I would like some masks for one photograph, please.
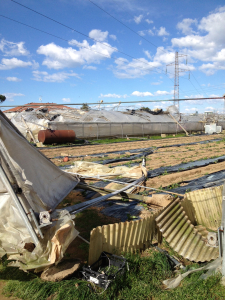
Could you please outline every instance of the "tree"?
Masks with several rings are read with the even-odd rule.
[[[87,104],[83,103],[82,107],[79,109],[88,111],[90,108],[88,104],[86,103]]]
[[[141,107],[140,110],[147,111],[148,112],[152,110],[148,107]]]
[[[5,96],[0,94],[0,103],[4,102],[6,99],[6,97]]]

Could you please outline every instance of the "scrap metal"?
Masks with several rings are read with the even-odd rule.
[[[180,255],[189,260],[197,262],[202,262],[209,261],[215,259],[219,256],[219,251],[218,247],[212,247],[207,245],[207,241],[206,232],[205,228],[201,226],[200,228],[193,226],[184,211],[179,199],[177,199],[167,206],[165,210],[156,218],[156,222],[162,235],[173,249]]]

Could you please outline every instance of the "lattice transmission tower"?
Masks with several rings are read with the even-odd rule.
[[[184,57],[186,57],[186,65],[187,63],[187,55],[181,54],[180,54],[177,52],[175,52],[175,62],[167,65],[168,66],[166,67],[175,65],[174,82],[174,105],[176,105],[180,113],[179,100],[179,74],[182,72],[186,72],[190,70],[187,70],[179,68],[179,58]]]

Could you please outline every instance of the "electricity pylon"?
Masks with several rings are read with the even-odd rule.
[[[183,72],[187,72],[188,70],[183,69],[179,68],[179,58],[182,57],[186,57],[186,65],[187,63],[187,55],[181,54],[180,54],[177,52],[175,52],[175,62],[167,65],[168,66],[175,66],[174,81],[174,105],[176,105],[178,109],[179,113],[180,112],[179,101],[179,73]]]

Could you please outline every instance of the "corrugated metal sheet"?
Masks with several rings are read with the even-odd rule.
[[[88,263],[91,264],[96,261],[99,257],[102,251],[106,251],[112,253],[120,254],[122,252],[134,252],[138,250],[142,250],[149,247],[153,240],[153,239],[157,239],[157,229],[155,221],[160,212],[156,212],[156,213],[146,218],[135,221],[128,222],[123,222],[101,226],[99,226],[93,229],[90,234],[89,260]]]
[[[164,211],[156,218],[156,222],[163,236],[169,244],[177,253],[186,258],[192,261],[201,262],[209,261],[218,257],[219,253],[218,248],[214,248],[206,245],[205,229],[201,226],[195,227],[191,223],[184,211],[179,200],[175,200],[175,201],[168,205]]]
[[[181,203],[186,213],[193,224],[200,224],[212,230],[216,230],[221,225],[222,211],[222,194],[223,186],[214,187],[193,191],[185,195],[185,199]]]

